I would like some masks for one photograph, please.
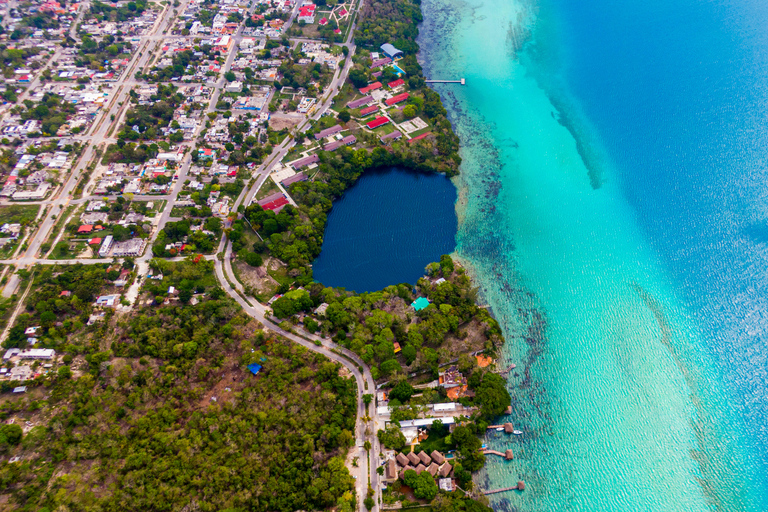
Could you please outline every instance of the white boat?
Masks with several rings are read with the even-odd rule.
[[[522,435],[523,433],[523,431],[519,430],[513,430],[513,434],[516,435]]]
[[[494,430],[501,432],[502,431],[504,431],[504,427],[499,427]]]

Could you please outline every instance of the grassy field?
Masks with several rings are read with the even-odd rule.
[[[31,223],[35,219],[40,208],[40,205],[10,205],[6,206],[0,206],[0,224],[11,223],[17,223],[24,225]]]
[[[255,200],[258,201],[272,194],[280,191],[279,189],[271,177],[265,181],[255,196]]]

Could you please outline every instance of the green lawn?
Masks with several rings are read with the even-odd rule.
[[[10,205],[6,206],[0,206],[0,225],[7,223],[18,223],[24,225],[28,224],[35,219],[39,211],[40,205]]]

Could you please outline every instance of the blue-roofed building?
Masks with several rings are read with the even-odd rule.
[[[380,45],[380,48],[384,54],[391,59],[394,60],[398,58],[402,58],[405,54],[403,52],[392,45],[388,43]]]
[[[416,299],[411,305],[417,312],[421,310],[426,308],[430,303],[428,299],[424,297],[419,297],[421,298]]]
[[[248,370],[255,375],[257,375],[262,368],[262,366],[256,363],[254,363],[247,366]]]

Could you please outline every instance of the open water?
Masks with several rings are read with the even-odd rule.
[[[507,336],[500,365],[518,364],[508,380],[515,410],[508,419],[526,433],[518,438],[494,432],[487,436],[492,449],[513,448],[516,458],[508,463],[492,456],[477,483],[487,489],[505,487],[525,479],[527,490],[490,496],[495,510],[554,511],[768,511],[768,378],[768,271],[768,3],[759,1],[639,0],[422,0],[421,57],[428,78],[467,79],[467,86],[437,85],[462,142],[463,171],[459,179],[457,253],[471,269]]]
[[[397,167],[366,172],[336,203],[329,214],[321,253],[313,265],[313,277],[327,286],[341,287],[361,293],[380,290],[392,284],[407,283],[414,284],[423,275],[426,265],[454,251],[457,222],[455,207],[457,192],[450,180],[442,175],[412,172]]]

